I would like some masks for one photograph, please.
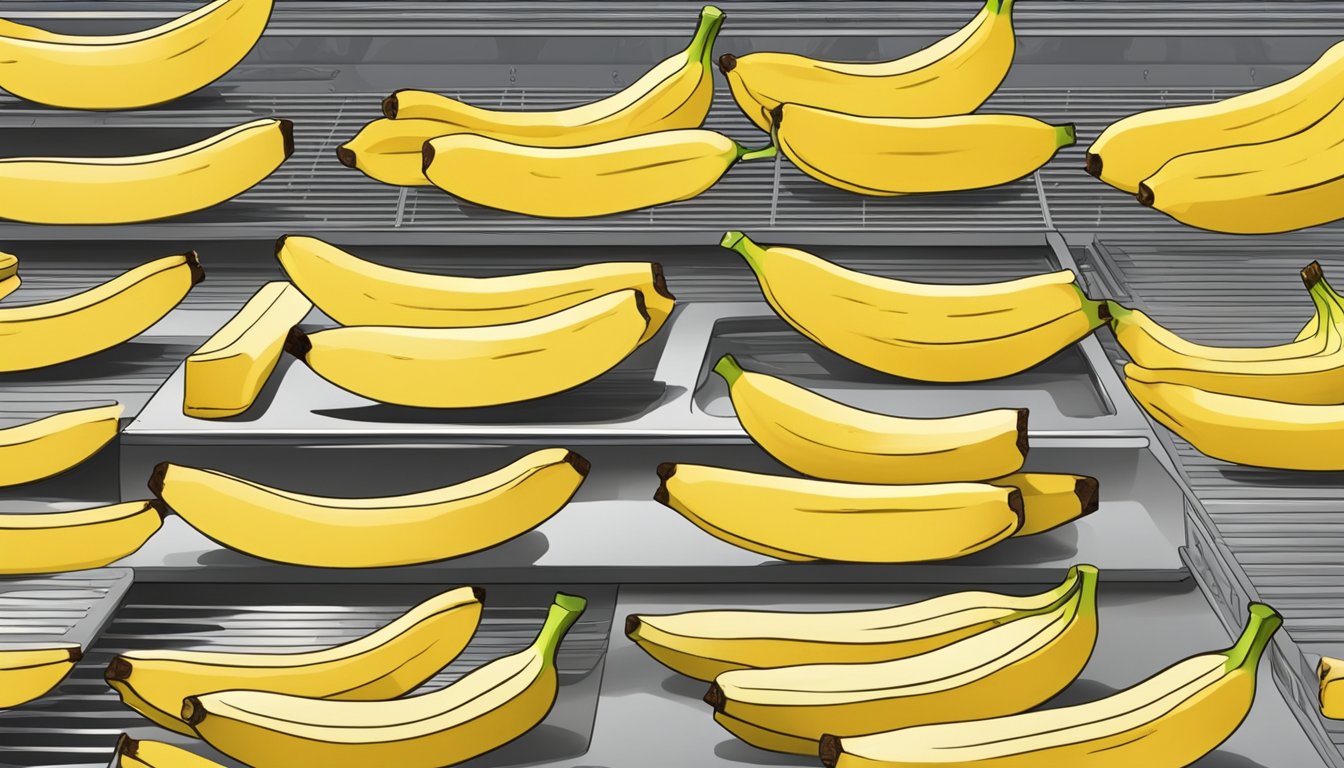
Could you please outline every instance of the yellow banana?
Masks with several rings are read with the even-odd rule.
[[[927,117],[973,113],[996,90],[1008,72],[1015,54],[1015,39],[1011,17],[1014,0],[985,0],[985,5],[964,27],[926,48],[896,60],[856,63],[819,60],[795,54],[757,51],[737,58],[728,53],[719,58],[719,66],[739,107],[761,130],[770,131],[770,112],[781,103],[790,102],[858,115],[878,117]]]
[[[778,147],[800,170],[821,182],[864,195],[887,196],[979,189],[1008,183],[1031,174],[1076,140],[1073,124],[1053,125],[1021,115],[983,114],[915,118],[895,117],[864,117],[786,102],[772,114]]]
[[[576,453],[560,448],[538,450],[496,471],[449,486],[395,497],[369,498],[318,497],[276,489],[219,472],[165,463],[157,466],[148,484],[152,492],[188,523],[218,543],[252,556],[282,563],[330,568],[367,568],[426,563],[464,555],[498,545],[536,527],[562,509],[588,474],[589,463]]]
[[[192,287],[206,277],[194,251],[186,254],[166,257],[142,265],[82,293],[46,303],[0,309],[0,373],[37,369],[82,358],[121,344],[153,326],[181,301]]]
[[[950,559],[980,551],[1012,535],[1023,523],[1023,500],[1020,491],[976,483],[951,483],[901,486],[843,483],[767,475],[701,465],[663,464],[657,468],[661,482],[654,499],[671,508],[713,536],[746,549],[780,559],[892,563]]]
[[[709,111],[713,95],[712,48],[725,16],[723,12],[714,6],[703,7],[694,36],[686,48],[662,61],[633,84],[617,93],[593,103],[562,110],[545,112],[501,111],[480,108],[438,94],[415,90],[398,90],[382,102],[385,117],[395,119],[431,119],[444,123],[449,132],[462,131],[535,147],[573,147],[611,141],[654,132],[700,127]]]
[[[1342,678],[1340,670],[1344,667],[1344,663],[1337,659],[1329,657],[1322,657],[1318,663],[1319,693],[1319,702],[1322,715],[1332,719],[1344,719],[1344,686],[1340,682]]]
[[[57,686],[83,657],[78,645],[58,644],[35,648],[0,649],[0,710],[11,709],[44,696]],[[0,557],[0,564],[6,558]]]
[[[1300,405],[1208,392],[1187,385],[1166,383],[1147,383],[1129,378],[1127,369],[1125,385],[1139,404],[1156,420],[1210,457],[1242,465],[1282,469],[1331,471],[1344,470],[1344,456],[1336,447],[1344,439],[1344,405]]]
[[[99,451],[118,434],[122,406],[118,404],[64,412],[5,429],[0,429],[0,487],[17,485],[49,478],[75,467]]]
[[[214,136],[180,148],[139,156],[102,158],[92,157],[24,157],[0,159],[0,217],[28,223],[85,225],[134,223],[168,218],[208,208],[243,193],[270,175],[293,153],[293,124],[288,120],[260,119],[225,130]]]
[[[340,700],[380,700],[400,697],[420,687],[462,652],[478,626],[485,591],[472,587],[461,587],[429,598],[390,623],[362,638],[321,650],[303,653],[269,653],[257,654],[199,651],[130,651],[113,657],[104,677],[124,703],[158,725],[193,737],[196,733],[179,718],[184,698],[224,690],[245,689]]]
[[[721,673],[737,669],[770,668],[807,664],[843,664],[883,662],[927,653],[1054,605],[1077,588],[1082,574],[1072,567],[1061,585],[1041,593],[1019,596],[979,591],[964,591],[912,603],[876,609],[838,612],[795,612],[756,610],[702,610],[667,615],[631,614],[625,621],[625,634],[658,662],[681,674],[711,682]]]
[[[21,575],[65,572],[97,568],[111,564],[137,551],[161,526],[162,517],[166,512],[158,501],[129,502],[68,512],[0,514],[0,575]]]
[[[161,26],[128,34],[101,36],[79,36],[58,34],[8,21],[0,21],[0,88],[22,98],[49,106],[89,110],[118,110],[148,107],[174,100],[206,86],[228,72],[248,54],[263,33],[272,11],[273,0],[216,0]]]
[[[800,473],[821,479],[861,483],[910,484],[985,480],[1013,473],[1022,467],[1027,451],[1027,411],[1023,409],[998,409],[946,418],[905,418],[874,413],[847,406],[776,377],[742,370],[732,355],[724,355],[712,369],[726,380],[738,420],[751,438],[775,459]]]
[[[222,418],[239,414],[251,407],[277,364],[290,329],[304,319],[312,308],[311,302],[297,289],[286,281],[274,281],[266,284],[218,331],[185,360],[183,414],[198,418]]]
[[[328,329],[309,334],[293,329],[286,348],[323,378],[359,396],[386,403],[419,407],[452,408],[482,407],[530,400],[561,392],[586,383],[614,367],[633,351],[645,334],[650,321],[640,292],[623,289],[534,320],[476,328],[425,329],[369,326]]]
[[[1325,278],[1318,262],[1314,261],[1300,272],[1304,281],[1309,286],[1319,283],[1327,296],[1332,310],[1336,309],[1340,310],[1340,315],[1344,318],[1344,297],[1337,293]],[[1315,313],[1304,325],[1302,329],[1295,338],[1295,341],[1301,341],[1311,337],[1322,336],[1324,332],[1320,317]]]
[[[399,186],[426,186],[430,184],[423,171],[423,146],[427,141],[441,136],[472,132],[464,128],[436,120],[415,118],[395,119],[382,118],[369,122],[353,138],[336,149],[338,161],[347,167],[355,169],[378,181]]]
[[[776,736],[765,742],[753,742],[753,732],[738,733],[729,721],[721,723],[745,741],[761,748],[816,755],[821,735],[854,736],[911,726],[995,717],[1023,712],[1048,700],[1072,683],[1090,658],[1097,638],[1096,568],[1079,565],[1082,578],[1077,589],[1047,609],[921,655],[879,663],[811,664],[779,668],[727,671],[716,678],[704,700],[731,719],[791,737],[792,744],[781,744]]]
[[[119,737],[116,749],[118,768],[223,768],[219,764],[176,746],[158,741],[132,739],[124,733]]]
[[[18,274],[18,259],[13,255],[0,252],[0,300],[19,288],[21,280]]]
[[[585,599],[558,593],[543,626],[531,647],[486,664],[447,687],[427,694],[389,701],[363,702],[310,699],[265,692],[231,691],[186,698],[182,715],[204,740],[219,751],[253,768],[294,768],[298,766],[323,766],[327,768],[364,768],[371,765],[404,768],[432,768],[459,763],[513,741],[542,721],[553,707],[558,687],[554,657],[563,637],[585,608]]]
[[[359,325],[440,328],[499,325],[536,319],[616,291],[633,288],[641,293],[649,320],[641,344],[660,330],[676,302],[667,287],[661,264],[646,262],[606,262],[571,268],[483,278],[438,275],[401,270],[366,261],[330,244],[312,237],[284,236],[277,241],[277,257],[289,278],[327,315],[346,327]]]
[[[701,128],[664,131],[578,147],[550,148],[520,145],[472,134],[449,135],[425,142],[423,171],[431,183],[452,195],[473,204],[539,217],[556,218],[581,218],[603,216],[689,199],[707,191],[735,162],[773,156],[775,146],[752,151],[721,134]]]
[[[1317,122],[1344,100],[1344,42],[1329,48],[1312,66],[1288,80],[1213,103],[1202,103],[1144,111],[1124,118],[1108,126],[1087,150],[1086,170],[1104,182],[1126,192],[1139,193],[1139,185],[1174,157],[1225,147],[1271,141],[1293,134]]]
[[[1048,531],[1095,512],[1099,507],[1099,484],[1096,478],[1080,475],[1048,473],[1019,473],[987,481],[990,485],[1015,488],[1022,494],[1024,509],[1024,523],[1012,536],[1017,537],[1029,536]]]
[[[1039,768],[1066,765],[1072,768],[1123,768],[1191,765],[1227,739],[1246,717],[1254,700],[1257,667],[1271,638],[1283,621],[1268,605],[1252,603],[1248,623],[1237,643],[1228,650],[1191,657],[1128,689],[1094,702],[995,718],[921,726],[850,738],[823,735],[820,744],[820,760],[828,768]]]

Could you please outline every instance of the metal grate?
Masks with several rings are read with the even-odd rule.
[[[0,579],[0,645],[21,645],[27,643],[71,642],[87,649],[121,602],[132,582],[132,572],[128,569],[109,568],[47,576]]]

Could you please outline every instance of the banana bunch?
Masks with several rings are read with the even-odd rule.
[[[107,282],[76,295],[40,304],[0,308],[0,373],[32,370],[75,360],[100,352],[125,342],[150,328],[172,310],[205,275],[196,253],[192,252],[162,258],[137,267]]]
[[[718,58],[719,67],[728,82],[733,97],[745,115],[764,131],[771,131],[771,112],[785,102],[863,117],[933,117],[969,114],[979,108],[999,86],[1011,65],[1016,47],[1011,15],[1015,0],[986,0],[983,8],[964,27],[926,48],[896,60],[856,63],[819,60],[800,55],[774,52],[755,52],[739,57],[727,53]]]
[[[1332,719],[1344,719],[1344,686],[1339,682],[1344,678],[1340,671],[1344,666],[1344,661],[1329,657],[1323,657],[1319,660],[1317,669],[1319,681],[1319,702],[1322,715]]]
[[[912,603],[868,610],[831,612],[798,612],[759,610],[704,610],[665,615],[631,614],[625,621],[625,634],[658,662],[681,674],[709,683],[730,670],[778,668],[812,664],[869,664],[919,656],[1029,616],[1038,615],[1078,591],[1084,572],[1072,567],[1061,584],[1044,592],[1023,596],[968,590]]]
[[[862,663],[816,663],[778,668],[727,671],[718,676],[703,699],[714,707],[716,722],[745,742],[766,750],[813,755],[823,734],[848,737],[923,725],[1020,714],[1048,700],[1072,683],[1091,657],[1097,634],[1096,589],[1097,570],[1090,566],[1078,566],[1081,577],[1075,589],[1051,605],[975,635],[921,654],[889,661]]]
[[[52,477],[79,465],[99,451],[118,434],[122,405],[116,404],[63,412],[20,425],[0,430],[0,487],[19,485]]]
[[[176,746],[159,741],[133,739],[124,733],[119,737],[115,750],[118,768],[223,768],[219,764]]]
[[[546,718],[557,696],[556,652],[566,633],[587,606],[584,598],[558,593],[543,626],[530,647],[482,666],[447,687],[426,694],[384,701],[342,701],[301,697],[270,692],[234,690],[187,697],[183,703],[182,718],[202,739],[224,754],[254,768],[294,768],[298,766],[324,766],[328,768],[363,768],[371,765],[404,768],[432,768],[459,763],[513,741]]]
[[[536,528],[565,506],[588,474],[591,465],[578,454],[561,448],[537,450],[498,470],[452,485],[394,497],[368,498],[319,497],[273,488],[214,470],[165,463],[157,466],[148,484],[159,502],[209,538],[237,551],[270,561],[325,568],[373,568],[426,563],[465,555],[500,544]]]
[[[180,98],[207,85],[227,73],[247,55],[263,33],[271,15],[273,0],[213,0],[200,8],[154,28],[128,34],[100,36],[77,36],[60,34],[0,19],[0,59],[6,63],[0,71],[0,88],[22,98],[49,106],[88,110],[121,110],[153,106]]]
[[[11,709],[44,696],[59,684],[82,658],[80,646],[67,643],[57,643],[33,648],[0,648],[0,710]]]
[[[0,299],[4,298],[19,288],[21,284],[21,280],[18,274],[18,259],[13,255],[0,252]]]
[[[920,381],[965,382],[997,379],[1027,370],[1089,334],[1107,319],[1108,304],[1087,298],[1070,270],[987,284],[924,284],[876,277],[855,272],[796,248],[759,246],[740,232],[726,232],[720,244],[743,255],[756,277],[765,298],[778,315],[809,339],[860,365],[892,375]]]
[[[887,196],[980,189],[1008,183],[1032,174],[1052,158],[1059,149],[1074,144],[1077,135],[1072,124],[1052,125],[1027,116],[1004,114],[972,114],[941,117],[866,117],[794,103],[783,103],[771,112],[774,143],[802,172],[825,184],[862,195]]]
[[[0,575],[31,575],[83,570],[106,566],[134,553],[160,528],[166,511],[157,500],[127,502],[68,512],[0,514]]]
[[[1257,667],[1282,619],[1269,605],[1252,603],[1249,620],[1236,644],[1226,650],[1189,657],[1132,687],[1102,699],[1083,704],[985,719],[911,727],[854,737],[822,735],[819,750],[822,763],[828,768],[1039,768],[1066,765],[1072,768],[1131,768],[1135,766],[1189,766],[1210,752],[1235,732],[1249,712],[1254,699]]]
[[[239,689],[339,700],[380,700],[401,697],[421,686],[460,655],[477,629],[485,591],[474,587],[462,587],[430,597],[394,621],[361,638],[333,647],[305,653],[233,653],[229,652],[134,650],[115,656],[106,668],[105,678],[124,703],[159,726],[194,737],[195,733],[180,717],[185,697]]]

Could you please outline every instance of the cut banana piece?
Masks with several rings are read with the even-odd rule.
[[[118,110],[142,108],[171,101],[200,89],[227,73],[247,55],[263,33],[272,11],[273,0],[216,0],[158,27],[123,35],[93,36],[62,35],[8,21],[0,23],[0,87],[16,96],[49,106],[89,110]]]
[[[255,691],[229,691],[185,699],[182,716],[206,742],[223,753],[253,768],[296,768],[303,765],[330,768],[365,768],[370,765],[403,768],[437,768],[462,762],[513,741],[540,723],[552,709],[557,693],[556,653],[562,639],[586,607],[584,598],[558,593],[538,636],[530,647],[481,666],[447,687],[427,694],[388,701],[359,702],[310,699]]]
[[[294,151],[292,122],[267,118],[240,125],[193,144],[162,152],[139,156],[106,158],[86,157],[25,157],[0,159],[0,217],[27,223],[84,225],[133,223],[169,218],[205,209],[240,195],[273,173]]]
[[[1020,473],[987,481],[991,484],[1000,487],[1014,487],[1022,493],[1024,508],[1024,522],[1021,528],[1014,533],[1014,537],[1028,536],[1049,531],[1095,512],[1099,507],[1099,484],[1096,478],[1081,475],[1046,473]]]
[[[24,484],[52,477],[79,465],[99,451],[118,434],[122,405],[115,404],[60,413],[0,431],[0,487]]]
[[[338,161],[347,167],[355,169],[378,181],[399,186],[430,186],[423,170],[423,147],[427,141],[442,136],[470,132],[466,129],[436,120],[411,118],[397,120],[382,118],[368,123],[353,138],[336,149]]]
[[[0,299],[4,298],[19,288],[21,283],[18,273],[18,259],[10,254],[0,252]]]
[[[266,284],[217,332],[186,359],[183,410],[185,415],[200,418],[222,418],[239,414],[251,407],[277,365],[290,329],[302,321],[312,309],[312,303],[289,282],[275,281]]]
[[[844,483],[768,475],[700,465],[664,464],[657,467],[661,482],[654,499],[678,512],[711,535],[751,551],[790,561],[827,560],[853,562],[898,563],[951,559],[980,551],[1012,535],[1023,523],[1023,498],[1018,490],[970,482],[899,486]]]
[[[588,473],[589,463],[576,453],[560,448],[538,450],[494,472],[450,486],[394,497],[370,498],[334,498],[313,496],[280,490],[215,471],[172,464],[159,464],[149,482],[150,490],[190,525],[222,545],[255,557],[288,564],[330,568],[372,568],[426,563],[464,555],[498,545],[531,530],[558,512],[574,494]]]
[[[758,610],[705,610],[666,615],[637,614],[626,617],[625,634],[659,662],[677,672],[702,681],[712,681],[720,674],[733,669],[770,668],[807,664],[842,664],[882,662],[919,655],[976,635],[1055,605],[1078,588],[1082,574],[1072,567],[1061,585],[1041,593],[1019,596],[980,591],[963,591],[908,604],[867,610],[836,612],[797,612]]]
[[[35,648],[0,648],[0,710],[11,709],[44,696],[59,684],[82,658],[80,646],[62,643],[50,646]],[[6,558],[0,555],[0,564]]]
[[[137,267],[109,281],[80,294],[40,304],[0,308],[0,373],[37,369],[82,358],[121,344],[150,328],[172,310],[205,275],[195,251],[186,254],[166,257]]]
[[[1344,663],[1338,659],[1323,656],[1319,661],[1317,670],[1319,681],[1319,703],[1322,716],[1333,719],[1344,719],[1344,684],[1341,684],[1341,671],[1344,671]]]
[[[623,289],[537,319],[503,325],[468,328],[427,329],[378,326],[334,328],[308,334],[295,327],[285,347],[325,380],[357,395],[382,403],[431,408],[471,408],[522,402],[566,391],[596,378],[624,360],[645,336],[650,320],[641,292]]]
[[[69,512],[22,514],[0,514],[0,575],[43,574],[83,570],[106,566],[134,553],[161,527],[162,517],[166,512],[158,502],[152,500],[129,502]]]
[[[563,269],[481,278],[429,274],[392,268],[361,259],[333,245],[311,237],[284,236],[277,241],[277,257],[289,278],[327,315],[344,326],[385,326],[431,328],[460,328],[499,325],[534,320],[620,290],[632,289],[640,292],[649,320],[641,344],[660,330],[676,302],[667,287],[661,264],[646,262],[608,262]]]
[[[242,653],[195,651],[130,651],[112,658],[104,677],[124,703],[158,725],[193,737],[196,733],[180,719],[182,702],[188,696],[236,689],[257,690],[301,696],[353,700],[377,700],[397,698],[417,689],[457,657],[473,636],[482,614],[483,589],[465,586],[436,595],[409,610],[399,618],[362,638],[321,650],[302,653]]]
[[[132,739],[123,733],[119,738],[116,749],[118,768],[223,768],[219,764],[176,746],[158,741]]]

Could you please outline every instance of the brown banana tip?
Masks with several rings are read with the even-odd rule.
[[[657,466],[657,474],[660,479],[660,483],[653,497],[656,502],[665,506],[669,506],[670,496],[666,486],[667,481],[675,474],[676,468],[676,463],[663,463]]]
[[[1153,192],[1149,186],[1145,183],[1141,182],[1136,196],[1138,201],[1144,206],[1153,207],[1155,202],[1155,197]]]
[[[295,149],[294,132],[294,125],[292,121],[287,119],[280,119],[279,126],[283,140],[284,148],[284,157],[287,159],[292,156]]]
[[[1102,156],[1088,152],[1086,155],[1085,166],[1086,172],[1095,177],[1100,178],[1103,167]]]
[[[105,671],[104,678],[108,681],[124,681],[128,680],[132,673],[132,663],[122,657],[118,656],[111,661]]]
[[[1313,261],[1301,270],[1300,274],[1304,284],[1309,289],[1313,287],[1324,279],[1323,270],[1318,261]]]
[[[280,253],[283,249],[290,235],[286,234],[287,235],[281,235],[276,241],[274,251],[278,259]]]
[[[1028,433],[1029,409],[1023,408],[1017,410],[1016,428],[1018,433],[1017,446],[1021,455],[1026,456],[1029,450],[1029,437]]]
[[[671,294],[666,282],[665,274],[663,266],[658,262],[651,262],[652,281],[655,292],[664,297],[675,301],[675,296]]]
[[[770,110],[770,121],[773,127],[778,127],[782,122],[784,108],[784,104],[782,103],[777,105]]]
[[[336,155],[339,162],[344,166],[353,169],[357,167],[356,158],[356,153],[351,149],[346,146],[341,146],[336,149]]]
[[[1010,509],[1015,512],[1019,519],[1024,519],[1025,511],[1024,499],[1019,489],[1013,487],[1009,489],[1007,497],[1007,503]]]
[[[834,735],[828,734],[823,734],[819,740],[819,757],[825,768],[835,768],[841,753],[840,738]]]
[[[1326,658],[1322,657],[1318,664],[1318,675],[1322,683],[1325,682],[1331,671],[1331,666],[1329,662]],[[628,619],[627,621],[627,627],[628,625]]]
[[[1113,316],[1111,312],[1109,301],[1102,301],[1097,304],[1097,311],[1099,320],[1103,322],[1108,322],[1112,320]]]
[[[1080,503],[1080,517],[1093,513],[1099,508],[1099,483],[1096,478],[1088,476],[1080,476],[1075,482],[1075,493]]]
[[[388,119],[396,119],[398,114],[398,97],[396,91],[382,100],[381,106],[384,117]]]
[[[79,647],[75,647],[68,649],[68,661],[75,663],[80,662],[84,657],[83,650]]]
[[[581,477],[587,477],[591,469],[591,463],[581,455],[571,450],[564,456],[564,461],[570,464]]]
[[[183,701],[182,716],[182,720],[189,725],[194,727],[200,724],[206,717],[206,713],[199,700],[196,696],[188,696]]]
[[[131,737],[123,732],[118,739],[115,752],[119,755],[134,758],[138,756],[139,741]]]
[[[287,335],[284,345],[284,350],[293,356],[301,360],[306,360],[306,356],[311,352],[312,344],[306,333],[297,325],[291,328]]]
[[[148,501],[147,505],[155,511],[162,520],[169,516],[172,512],[171,508],[160,498],[155,498]]]
[[[715,683],[711,683],[711,685],[702,699],[717,711],[723,712],[726,702],[726,698],[720,686]]]
[[[193,286],[200,283],[205,280],[206,274],[200,261],[199,254],[194,250],[189,250],[184,256],[185,261],[188,266],[191,277],[191,283]]]
[[[641,620],[637,614],[631,614],[626,617],[624,624],[624,631],[627,637],[634,637],[638,632],[642,624]]]
[[[658,464],[656,471],[659,478],[664,481],[670,479],[676,472],[677,464],[672,462],[667,462]]]
[[[474,597],[478,602],[484,603],[487,592],[483,587],[475,586],[470,586]]]
[[[433,162],[435,154],[435,151],[430,141],[426,141],[423,145],[422,150],[422,171],[428,171]]]
[[[147,482],[147,487],[157,499],[161,499],[165,484],[166,475],[171,462],[160,462],[154,467],[150,476]]]
[[[652,319],[648,312],[646,300],[643,293],[639,291],[634,291],[634,299],[637,310],[644,320],[646,324]]]
[[[718,66],[722,74],[726,75],[736,67],[737,63],[737,57],[730,53],[723,53],[718,59]]]

